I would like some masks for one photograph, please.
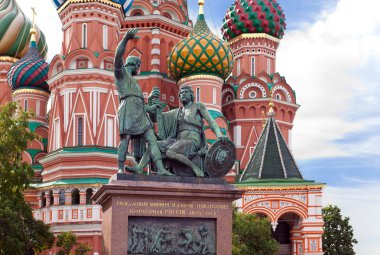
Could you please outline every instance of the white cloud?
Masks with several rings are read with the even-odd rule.
[[[337,205],[341,210],[342,215],[350,218],[350,222],[354,230],[354,238],[358,240],[358,244],[354,247],[357,255],[378,255],[378,247],[377,245],[379,238],[377,222],[378,214],[380,210],[380,193],[378,192],[380,189],[380,183],[376,182],[369,183],[365,181],[366,186],[362,186],[355,188],[349,188],[327,187],[324,192],[323,202],[324,206],[330,204]],[[358,183],[363,183],[362,181],[358,180]]]
[[[380,18],[372,0],[364,0],[359,3],[355,0],[340,0],[335,9],[331,11],[326,11],[321,14],[319,20],[313,24],[306,25],[301,29],[288,32],[282,41],[278,53],[278,71],[285,76],[292,87],[296,90],[298,102],[301,106],[297,114],[294,129],[293,151],[298,159],[308,159],[324,157],[348,156],[354,153],[364,154],[372,150],[376,150],[375,143],[364,145],[367,138],[362,140],[364,144],[348,146],[337,144],[336,140],[344,138],[349,134],[371,128],[365,119],[360,120],[348,119],[349,115],[360,116],[361,112],[367,115],[371,110],[370,106],[374,104],[377,99],[368,81],[380,74],[379,69],[373,66],[373,59],[380,59]],[[370,141],[378,141],[379,137],[371,137]],[[363,97],[360,102],[367,104],[359,104],[358,96]]]
[[[24,13],[32,21],[32,14],[31,7],[35,7],[37,15],[35,20],[37,25],[43,32],[45,34],[48,46],[48,53],[47,58],[48,62],[57,54],[61,53],[61,44],[63,36],[61,29],[62,25],[58,16],[58,14],[52,1],[50,0],[17,0],[17,2]]]

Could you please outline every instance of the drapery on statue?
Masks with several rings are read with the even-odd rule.
[[[127,32],[117,47],[114,62],[114,73],[116,81],[116,86],[118,91],[119,101],[118,115],[119,121],[120,143],[118,149],[118,165],[119,173],[124,172],[124,165],[126,158],[129,142],[132,136],[135,137],[144,137],[148,144],[148,152],[152,163],[156,166],[158,175],[173,175],[164,168],[160,151],[157,144],[157,140],[153,128],[153,124],[147,114],[147,112],[155,111],[156,105],[153,105],[149,107],[145,105],[142,91],[137,81],[132,76],[137,75],[141,62],[139,58],[132,56],[128,57],[124,66],[123,56],[125,52],[128,40],[140,38],[136,34],[139,30],[135,28],[128,31]]]
[[[207,146],[203,128],[203,119],[205,119],[217,138],[224,143],[230,142],[228,137],[222,135],[218,126],[203,103],[198,102],[194,102],[194,93],[190,87],[186,86],[180,89],[179,96],[180,101],[183,107],[166,112],[161,112],[162,116],[156,117],[159,129],[159,137],[163,140],[158,142],[159,147],[163,157],[173,162],[178,162],[185,166],[191,168],[196,177],[204,177],[205,173],[201,167],[190,159],[203,151],[203,155],[207,150]],[[137,166],[130,167],[126,167],[127,171],[141,174],[146,165],[151,161],[150,154],[145,153]],[[157,97],[160,94],[157,88],[152,91],[151,96]],[[155,104],[159,107],[160,103]],[[157,111],[153,113],[158,115]]]

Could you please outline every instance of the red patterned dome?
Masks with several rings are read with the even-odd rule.
[[[280,6],[276,0],[235,0],[234,4],[230,7],[225,16],[222,31],[223,36],[225,40],[230,40],[244,33],[265,33],[280,39],[283,37],[286,26],[285,20],[285,16]]]

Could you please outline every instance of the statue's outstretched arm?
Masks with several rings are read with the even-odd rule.
[[[122,39],[117,46],[114,61],[114,70],[116,79],[122,79],[127,73],[125,70],[123,57],[125,53],[127,42],[131,39],[137,39],[136,33],[137,33],[139,29],[138,28],[134,28],[130,30],[126,32],[126,33]]]

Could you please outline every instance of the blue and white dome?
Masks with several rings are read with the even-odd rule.
[[[118,3],[122,5],[125,13],[130,9],[134,0],[112,0],[112,2]],[[57,9],[61,7],[66,1],[67,0],[52,0]]]

